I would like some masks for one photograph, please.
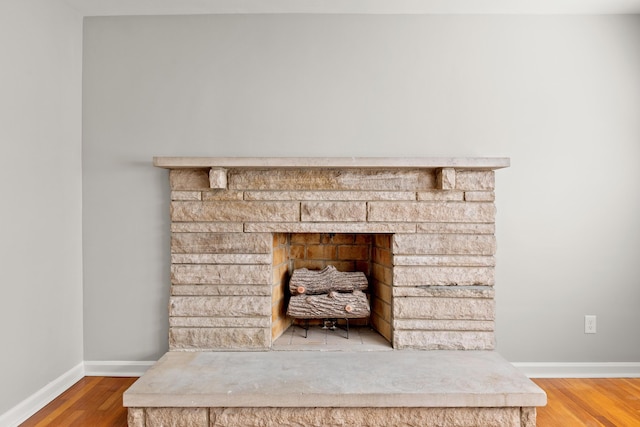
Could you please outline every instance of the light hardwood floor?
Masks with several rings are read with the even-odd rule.
[[[633,379],[533,379],[537,384],[548,393],[548,405],[537,410],[538,427],[640,427],[640,378]],[[122,394],[137,378],[85,377],[20,426],[24,427],[47,426],[66,427],[83,426],[100,427],[126,427],[126,409],[122,407]]]
[[[636,427],[640,426],[640,378],[632,379],[533,379],[547,394],[548,402],[547,407],[539,408],[537,412],[538,426],[543,427],[550,426]]]

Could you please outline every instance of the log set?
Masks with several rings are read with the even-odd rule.
[[[370,308],[368,299],[364,292],[368,287],[367,277],[361,272],[339,272],[335,267],[330,265],[321,270],[309,270],[305,268],[294,270],[289,285],[292,296],[289,302],[287,313],[291,317],[301,319],[325,319],[340,318],[344,319],[365,318],[370,316]]]
[[[334,266],[330,265],[320,270],[311,270],[304,268],[294,270],[289,285],[292,296],[301,294],[314,295],[326,294],[332,291],[343,292],[351,292],[357,290],[365,291],[368,287],[368,282],[364,273],[360,272],[340,272]]]
[[[352,318],[364,318],[369,317],[370,313],[369,303],[365,294],[359,290],[347,293],[331,292],[327,294],[315,295],[300,295],[292,296],[289,302],[287,314],[292,317],[302,319],[314,319],[337,318],[349,319]]]

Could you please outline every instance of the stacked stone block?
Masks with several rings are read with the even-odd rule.
[[[330,233],[375,234],[379,258],[373,258],[371,267],[376,298],[373,303],[389,315],[374,315],[374,326],[398,348],[437,349],[492,349],[494,345],[494,301],[493,296],[495,239],[494,172],[489,170],[422,169],[318,168],[215,168],[211,169],[174,169],[170,170],[172,250],[170,317],[170,349],[175,350],[267,350],[286,324],[276,303],[285,299],[279,293],[286,274],[281,254],[287,249],[280,236],[290,233]]]
[[[491,427],[536,427],[535,408],[523,407],[470,408],[389,408],[385,407],[367,408],[336,407],[332,408],[320,407],[283,407],[279,408],[251,407],[229,407],[227,408],[129,408],[128,417],[128,427],[164,426],[215,427],[233,427],[240,426],[251,427],[274,426],[313,426],[336,427],[352,426],[375,427],[399,426],[418,427],[430,425],[444,427],[474,426]]]

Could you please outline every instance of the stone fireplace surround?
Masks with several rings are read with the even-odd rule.
[[[335,258],[338,251],[362,253],[355,242],[371,242],[368,257],[342,258],[344,268],[365,269],[370,282],[371,326],[389,341],[394,350],[467,350],[468,356],[494,349],[495,193],[494,170],[510,166],[508,158],[222,158],[156,157],[153,165],[169,169],[171,192],[171,292],[169,308],[169,352],[158,364],[172,365],[167,357],[193,357],[179,352],[207,352],[213,358],[213,351],[226,353],[267,351],[292,322],[285,316],[288,279],[294,264],[308,263],[310,268],[331,259],[327,254],[300,260],[293,254],[301,252],[300,241],[348,236],[330,249]],[[130,407],[130,426],[152,425],[160,405],[165,411],[160,419],[185,418],[185,411],[165,402],[150,405],[148,399],[136,399],[136,385],[125,394],[125,405]],[[284,411],[290,404],[259,403],[244,411],[249,418],[231,417],[234,421],[222,422],[223,405],[212,402],[206,405],[206,422],[186,425],[257,425],[248,420],[265,406]],[[531,401],[518,403],[517,425],[535,426],[535,407],[544,403],[539,390],[524,378],[519,378]],[[365,400],[356,402],[347,416],[356,420],[363,409],[390,410],[379,402],[375,406]],[[288,422],[312,425],[312,408],[296,410]],[[469,416],[468,409],[448,408],[446,417]],[[393,426],[394,410],[381,416]],[[488,425],[484,412],[476,425]],[[137,388],[148,395],[150,391],[141,384]],[[502,413],[496,425],[505,425]],[[419,412],[416,419],[430,416]],[[439,411],[450,405],[438,404]],[[335,403],[318,406],[345,406]],[[158,365],[151,370],[157,376]]]

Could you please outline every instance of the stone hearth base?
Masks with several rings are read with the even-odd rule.
[[[401,426],[535,426],[535,407],[547,404],[545,393],[498,354],[490,351],[395,351],[373,352],[169,352],[124,394],[124,405],[129,408],[129,427],[174,426]]]
[[[415,427],[435,426],[442,427],[478,426],[487,427],[532,427],[536,426],[535,415],[535,408],[146,408],[129,408],[129,427],[157,426],[236,427],[295,427],[306,426],[329,427],[361,426],[370,427],[388,427],[392,426]]]

